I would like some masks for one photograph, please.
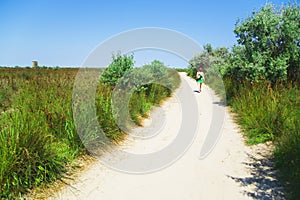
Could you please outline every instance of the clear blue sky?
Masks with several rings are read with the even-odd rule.
[[[233,32],[234,26],[238,18],[245,19],[254,9],[257,10],[266,4],[266,0],[197,0],[173,1],[169,0],[133,1],[100,0],[96,1],[88,0],[15,0],[0,0],[0,66],[30,66],[32,60],[38,60],[40,65],[53,66],[80,66],[88,55],[95,47],[108,38],[121,32],[136,28],[149,27],[158,27],[171,29],[182,33],[192,38],[201,45],[209,43],[214,47],[225,46],[229,47],[236,43],[235,36]],[[280,0],[270,0],[267,1],[279,6],[288,1]]]

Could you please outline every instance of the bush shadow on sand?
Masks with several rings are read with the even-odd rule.
[[[248,162],[242,162],[249,169],[251,176],[241,178],[239,177],[227,176],[241,185],[244,189],[243,193],[254,199],[271,200],[275,199],[280,200],[286,199],[284,193],[283,188],[280,184],[278,177],[277,172],[274,168],[274,163],[271,157],[260,152],[258,152],[256,157],[248,153],[249,158]],[[247,190],[250,186],[251,190]]]

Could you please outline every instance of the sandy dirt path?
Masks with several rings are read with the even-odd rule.
[[[171,165],[156,172],[138,175],[116,171],[98,162],[94,164],[86,171],[73,183],[65,187],[59,192],[48,199],[89,199],[112,200],[152,200],[156,199],[167,200],[234,199],[284,199],[283,195],[272,170],[272,164],[267,157],[268,152],[264,153],[265,145],[254,147],[250,147],[246,146],[237,126],[233,121],[232,117],[227,108],[221,105],[216,105],[213,99],[213,92],[206,85],[200,94],[193,91],[189,91],[196,97],[199,111],[199,128],[195,139],[190,147],[181,158]],[[129,152],[138,153],[145,153],[154,152],[169,144],[176,136],[176,130],[179,128],[181,119],[181,107],[176,94],[158,108],[152,112],[150,119],[145,120],[145,126],[150,128],[159,122],[160,112],[164,110],[164,125],[160,134],[146,140],[140,140],[129,138],[120,148]],[[222,130],[222,133],[213,150],[205,159],[199,159],[200,151],[211,124],[213,106],[220,106],[220,108],[225,110],[225,117]],[[197,88],[195,81],[181,73],[181,78],[185,80],[195,91]]]

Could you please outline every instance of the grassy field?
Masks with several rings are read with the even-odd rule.
[[[61,177],[66,172],[67,166],[72,165],[72,161],[76,158],[87,153],[76,131],[72,110],[72,94],[74,82],[78,69],[43,69],[39,68],[35,69],[19,68],[0,68],[0,170],[0,199],[14,199],[20,197],[30,189],[38,186],[42,184],[51,182]],[[120,140],[124,138],[124,134],[115,123],[114,118],[111,112],[111,96],[113,88],[109,87],[103,83],[99,83],[95,98],[98,120],[103,130],[110,139],[116,141]],[[145,117],[151,108],[155,105],[159,104],[162,100],[171,95],[172,91],[160,85],[153,84],[143,91],[135,92],[130,101],[130,113],[135,122],[139,124],[141,117]],[[178,74],[170,74],[170,80],[173,84],[174,88],[179,85],[179,78]]]

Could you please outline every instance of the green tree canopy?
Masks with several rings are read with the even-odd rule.
[[[134,62],[133,55],[122,55],[119,53],[116,54],[118,55],[113,55],[112,58],[113,61],[103,73],[101,76],[101,81],[104,83],[106,83],[112,86],[115,86],[118,81],[127,71],[132,69],[134,64]]]
[[[231,75],[240,76],[244,76],[245,79],[256,80],[262,79],[271,81],[284,80],[288,78],[296,80],[300,78],[300,10],[298,5],[292,5],[284,6],[280,9],[276,9],[274,5],[268,4],[258,11],[253,11],[252,15],[247,18],[243,21],[239,20],[236,24],[234,32],[238,38],[237,42],[242,47],[234,47],[233,54],[233,60],[231,70],[229,70]]]

